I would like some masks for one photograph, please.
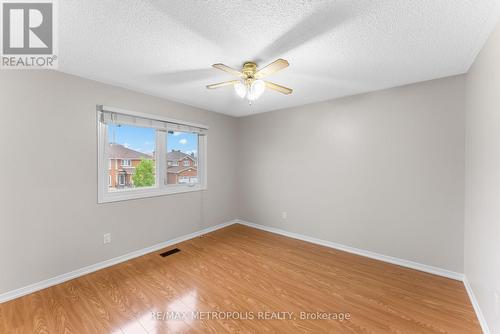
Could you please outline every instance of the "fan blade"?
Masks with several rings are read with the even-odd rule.
[[[240,77],[244,77],[244,75],[243,73],[225,65],[220,63],[219,63],[211,65],[213,66],[213,67],[231,74]]]
[[[266,87],[272,90],[274,90],[287,95],[291,94],[293,90],[290,88],[285,87],[271,82],[265,81]]]
[[[289,66],[289,62],[283,59],[279,59],[259,70],[255,73],[255,78],[263,78],[279,71]]]
[[[209,89],[213,89],[225,86],[232,85],[233,85],[239,82],[239,80],[231,80],[233,81],[229,81],[213,84],[207,85],[206,88]]]

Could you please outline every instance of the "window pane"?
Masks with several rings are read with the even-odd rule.
[[[109,176],[109,183],[108,190],[112,192],[117,191],[121,191],[144,187],[153,187],[156,183],[154,150],[156,139],[156,131],[150,128],[146,128],[124,125],[114,125],[108,125]]]
[[[167,174],[164,182],[169,185],[176,184],[192,184],[198,182],[198,134],[186,132],[177,132],[169,131],[167,135]]]

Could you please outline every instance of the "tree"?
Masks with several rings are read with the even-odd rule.
[[[140,163],[135,167],[135,173],[132,177],[133,181],[135,187],[146,187],[155,185],[154,169],[154,165],[153,160],[148,160],[142,159]]]

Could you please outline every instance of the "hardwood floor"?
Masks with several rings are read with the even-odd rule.
[[[182,251],[167,257],[159,256],[164,250],[149,254],[0,305],[0,333],[225,333],[482,333],[462,282],[448,279],[254,229],[239,224],[175,245]],[[317,316],[317,312],[331,318],[350,315],[350,320],[302,319],[304,315],[311,317]],[[176,318],[167,321],[168,315]]]

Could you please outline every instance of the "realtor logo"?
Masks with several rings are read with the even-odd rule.
[[[21,2],[13,0],[4,0],[2,3],[2,59],[1,64],[2,68],[28,68],[32,69],[39,68],[55,68],[57,57],[54,53],[55,47],[55,33],[54,25],[55,21],[54,8],[55,5],[53,1]]]

